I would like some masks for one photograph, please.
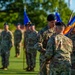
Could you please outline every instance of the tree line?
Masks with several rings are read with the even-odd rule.
[[[10,28],[13,29],[13,25],[14,25],[18,22],[22,23],[23,25],[24,13],[24,5],[26,5],[26,12],[28,15],[28,16],[32,23],[35,23],[36,27],[39,28],[44,27],[47,23],[46,19],[48,14],[53,13],[57,12],[55,11],[59,12],[62,20],[64,22],[67,24],[70,18],[71,13],[72,15],[72,11],[68,6],[66,2],[65,4],[65,0],[25,0],[25,2],[24,4],[22,0],[0,0],[0,28],[2,28],[4,23],[4,22],[8,22],[10,24]],[[75,14],[75,13],[73,14],[74,16]]]

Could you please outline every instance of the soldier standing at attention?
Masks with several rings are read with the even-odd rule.
[[[50,65],[50,74],[48,75],[71,75],[71,55],[73,46],[72,43],[71,39],[70,39],[63,34],[63,32],[65,28],[65,24],[62,22],[57,22],[56,24],[55,31],[56,33],[49,39],[47,44],[45,56],[46,60],[51,60]]]
[[[43,65],[43,62],[45,55],[47,42],[48,40],[54,33],[55,19],[55,15],[53,14],[49,14],[47,18],[48,23],[49,24],[45,27],[40,31],[39,30],[38,37],[38,43],[35,44],[34,48],[36,48],[40,53],[40,70]],[[40,71],[40,75],[49,75],[49,65],[50,61],[47,61],[47,62],[44,66],[41,72]]]
[[[12,34],[9,30],[9,27],[7,23],[4,24],[4,29],[1,33],[1,52],[2,64],[2,68],[0,68],[1,69],[7,70],[8,68],[9,62],[10,50],[12,46]]]
[[[27,66],[26,70],[28,71],[30,69],[29,65],[31,63],[27,60],[29,59],[28,54],[28,37],[31,32],[30,29],[30,25],[32,24],[28,23],[26,26],[26,31],[24,33],[24,49],[26,57],[26,62]]]
[[[15,52],[15,57],[20,57],[20,49],[22,37],[22,32],[20,28],[20,25],[22,24],[18,23],[16,27],[16,29],[14,33],[14,40]]]
[[[31,24],[30,28],[31,30],[29,31],[31,31],[29,35],[28,34],[28,38],[27,42],[28,42],[27,46],[27,50],[28,56],[27,54],[28,58],[28,62],[29,64],[28,63],[29,68],[28,71],[34,71],[34,70],[36,63],[36,57],[37,51],[38,50],[34,49],[34,46],[37,42],[37,37],[38,33],[35,29],[35,25],[33,24]]]

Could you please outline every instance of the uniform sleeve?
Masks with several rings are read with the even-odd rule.
[[[42,48],[43,50],[42,40],[43,42],[42,36],[39,32],[38,34],[37,38],[37,42],[34,46],[34,48],[41,52]]]
[[[22,39],[22,30],[21,32],[21,41]]]
[[[13,37],[14,43],[15,45],[15,32],[14,30]]]
[[[9,43],[9,49],[11,49],[11,47],[12,47],[14,42],[13,41],[13,35],[11,31],[10,33],[10,37],[9,41],[10,45]]]
[[[21,43],[22,39],[22,31],[20,29],[20,39],[19,39]]]
[[[26,41],[26,30],[24,33],[24,39],[23,44],[24,42],[24,47],[25,49]]]
[[[47,44],[45,56],[47,59],[51,59],[53,57],[54,53],[54,39],[52,38],[50,38]]]
[[[69,39],[68,43],[69,41],[68,46],[68,50],[71,54],[73,50],[73,43],[71,39]]]

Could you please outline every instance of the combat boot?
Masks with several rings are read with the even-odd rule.
[[[6,68],[4,68],[4,70],[9,70]]]
[[[33,69],[31,66],[30,71],[34,71],[34,67]]]
[[[21,57],[19,56],[21,55],[17,54],[17,58]]]
[[[26,71],[30,71],[30,67],[29,66],[26,70]]]

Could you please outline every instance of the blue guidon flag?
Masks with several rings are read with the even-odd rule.
[[[57,11],[55,14],[56,17],[56,21],[61,22],[62,22],[61,17],[60,19],[60,15]]]
[[[24,13],[24,25],[27,25],[30,21],[30,20],[25,10]]]

